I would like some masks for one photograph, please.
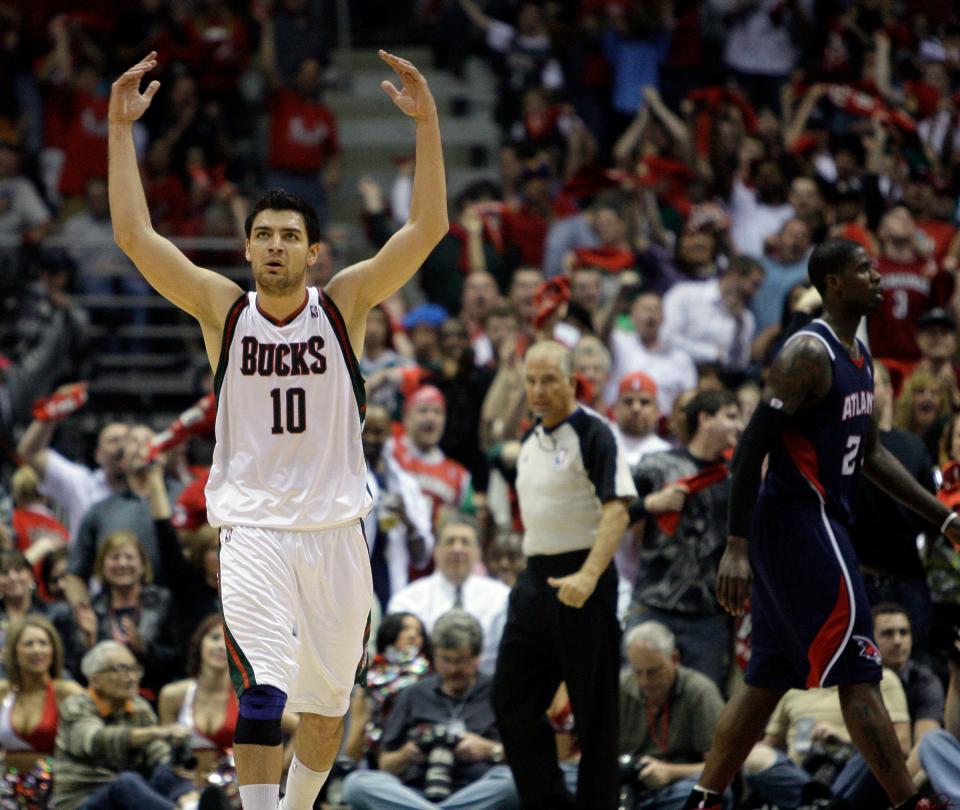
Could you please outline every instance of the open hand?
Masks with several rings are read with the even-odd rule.
[[[402,78],[402,86],[399,91],[391,81],[382,81],[381,86],[394,102],[405,114],[418,120],[428,120],[437,116],[435,102],[425,79],[416,67],[410,62],[380,49],[379,56]]]
[[[140,93],[139,88],[141,79],[157,65],[156,52],[152,50],[146,57],[119,77],[112,85],[107,117],[111,123],[132,123],[141,117],[149,106],[160,85],[159,81],[151,81],[144,92]]]

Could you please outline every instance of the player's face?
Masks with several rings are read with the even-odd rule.
[[[528,404],[534,414],[540,417],[549,427],[565,419],[575,405],[575,389],[572,377],[565,375],[558,358],[547,354],[541,354],[527,359],[525,371],[525,389]]]
[[[655,396],[646,391],[629,391],[619,397],[614,409],[614,413],[618,426],[627,435],[638,437],[649,435],[654,429],[659,419],[659,410]]]
[[[445,426],[445,410],[440,404],[425,402],[412,406],[406,416],[406,428],[409,435],[414,444],[422,448],[432,447],[439,443]]]
[[[144,567],[139,551],[133,543],[124,543],[116,547],[105,556],[103,569],[105,582],[112,587],[127,587],[140,583],[144,572]]]
[[[909,660],[912,649],[912,634],[909,620],[906,615],[898,613],[882,614],[876,617],[874,624],[874,634],[885,666],[898,670]]]
[[[203,638],[201,642],[201,660],[204,666],[213,669],[223,670],[227,668],[227,658],[224,634],[221,627],[213,627]]]
[[[676,655],[667,655],[644,644],[635,643],[629,648],[627,656],[634,677],[649,706],[661,706],[666,701],[675,678],[677,668]]]
[[[445,526],[436,544],[435,553],[436,568],[447,579],[456,585],[462,584],[476,566],[480,558],[478,539],[472,526],[452,523]]]
[[[853,260],[844,272],[837,276],[840,286],[839,292],[842,300],[864,314],[874,311],[883,302],[882,277],[876,268],[875,262],[863,248],[859,248],[855,251]]]
[[[49,671],[53,658],[53,644],[47,632],[41,628],[29,625],[20,635],[16,645],[16,651],[17,661],[22,671],[33,674],[43,674]]]
[[[274,295],[283,295],[305,286],[305,269],[316,261],[319,251],[319,244],[309,245],[303,215],[296,211],[267,209],[257,214],[252,225],[250,238],[246,242],[246,258],[250,263],[258,290]]]

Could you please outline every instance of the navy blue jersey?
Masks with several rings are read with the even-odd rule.
[[[770,452],[768,469],[760,496],[785,497],[798,500],[821,500],[831,514],[847,525],[852,521],[854,500],[874,403],[874,388],[871,359],[864,345],[858,340],[862,359],[855,362],[833,331],[824,321],[818,319],[792,337],[811,336],[821,341],[830,355],[833,381],[828,394],[813,407],[802,409],[793,415],[781,441]]]

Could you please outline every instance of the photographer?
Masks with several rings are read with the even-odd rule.
[[[81,670],[90,683],[90,689],[67,699],[60,714],[54,760],[55,781],[52,804],[57,810],[98,810],[116,807],[171,810],[186,805],[194,798],[192,780],[172,770],[174,751],[190,739],[191,729],[177,725],[158,725],[157,716],[147,702],[137,695],[142,669],[126,646],[115,641],[102,641],[84,655]]]
[[[625,637],[624,647],[629,666],[622,671],[620,681],[619,751],[621,755],[621,808],[628,810],[674,810],[682,806],[702,769],[724,701],[716,685],[702,673],[680,665],[674,636],[666,626],[656,621],[647,621],[632,628]]]
[[[947,692],[944,719],[944,728],[931,731],[925,735],[919,744],[919,754],[920,762],[935,792],[948,801],[948,806],[957,806],[960,802],[960,628],[955,629],[956,637],[949,659],[950,675]]]
[[[401,691],[383,732],[379,771],[357,771],[348,776],[344,785],[344,801],[356,810],[379,810],[385,807],[417,810],[441,807],[469,807],[475,810],[509,810],[520,807],[510,770],[502,764],[503,753],[490,700],[490,680],[477,671],[483,639],[479,622],[462,609],[452,609],[437,620],[431,635],[436,673]]]
[[[754,746],[743,767],[751,793],[785,810],[792,810],[816,800],[835,796],[846,801],[849,810],[873,810],[888,804],[880,786],[869,770],[864,759],[853,747],[844,720],[837,687],[806,690],[790,689],[778,704],[768,724],[763,741]],[[911,734],[906,697],[900,679],[890,669],[884,669],[880,686],[883,700],[905,757],[909,751]],[[880,652],[865,638],[862,643],[864,655],[875,655],[879,660]]]

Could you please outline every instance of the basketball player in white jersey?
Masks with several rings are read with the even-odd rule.
[[[299,198],[281,191],[268,192],[246,220],[246,251],[256,283],[255,293],[245,293],[228,278],[198,267],[152,228],[135,154],[131,127],[149,106],[160,85],[154,80],[140,93],[140,80],[157,65],[155,51],[113,83],[109,107],[109,190],[115,240],[157,292],[199,320],[219,399],[214,460],[207,489],[208,514],[221,536],[221,590],[228,657],[240,707],[234,747],[244,810],[277,810],[281,770],[280,719],[284,706],[301,714],[283,810],[310,810],[339,748],[351,687],[364,663],[364,637],[372,600],[372,582],[361,520],[370,508],[361,438],[365,393],[355,354],[361,351],[368,310],[405,285],[448,229],[445,182],[437,110],[426,82],[413,63],[381,51],[380,56],[402,78],[401,90],[385,80],[381,86],[398,107],[416,121],[416,167],[409,220],[374,257],[341,271],[322,289],[305,287],[305,271],[317,258],[320,247],[316,213]]]

